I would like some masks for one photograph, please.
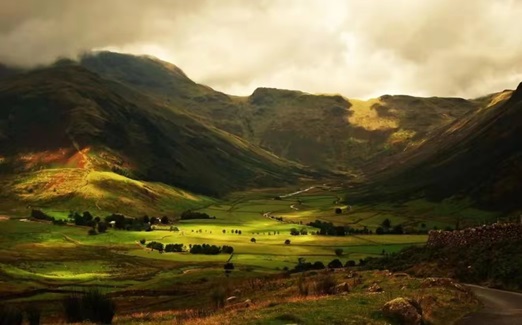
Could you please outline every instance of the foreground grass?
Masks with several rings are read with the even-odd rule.
[[[250,288],[241,286],[241,292],[238,296],[240,301],[247,299],[252,302],[247,306],[240,303],[234,303],[212,312],[191,310],[151,313],[137,313],[116,318],[116,324],[170,324],[174,323],[191,324],[389,324],[379,310],[388,301],[398,297],[410,297],[421,303],[425,320],[432,324],[451,324],[466,314],[478,308],[478,302],[467,292],[445,287],[423,288],[421,279],[405,277],[396,277],[385,272],[362,272],[356,275],[357,282],[348,270],[328,275],[324,273],[309,272],[306,276],[296,275],[285,278],[266,280],[263,287]],[[314,291],[314,286],[326,276],[331,276],[335,283],[348,283],[351,289],[349,293],[330,295],[321,295]],[[367,287],[374,283],[378,283],[384,291],[380,293],[369,293]],[[298,289],[299,281],[309,287],[310,295],[302,295]]]

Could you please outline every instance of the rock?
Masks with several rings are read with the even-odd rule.
[[[438,287],[446,287],[453,286],[454,284],[453,280],[449,278],[437,278],[431,277],[423,280],[421,284],[421,287],[425,288]]]
[[[333,290],[334,294],[339,294],[346,293],[350,292],[350,287],[346,281],[335,286]]]
[[[431,277],[423,280],[421,284],[422,289],[423,288],[440,287],[445,287],[452,288],[456,289],[460,291],[467,292],[468,290],[467,288],[458,283],[454,282],[454,280],[450,278],[437,278]]]
[[[410,277],[409,274],[405,273],[394,273],[393,276],[396,277],[404,277],[408,278]]]
[[[416,302],[412,300],[407,298],[400,297],[387,302],[382,308],[382,312],[385,317],[389,319],[398,321],[402,325],[422,325],[422,311],[420,307]]]
[[[375,293],[379,292],[383,292],[383,290],[377,283],[373,283],[368,289],[368,292]]]
[[[236,299],[237,301],[237,297],[235,296],[230,296],[232,297],[228,297],[226,300],[227,303],[231,303],[235,301]]]

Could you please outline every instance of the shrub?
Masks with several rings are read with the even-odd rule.
[[[5,306],[0,306],[0,324],[4,325],[21,325],[23,321],[23,315],[21,311],[17,309],[11,307]]]
[[[256,239],[255,238],[251,238],[251,240],[249,240],[253,243],[256,243]]]
[[[234,248],[231,246],[224,245],[222,248],[221,252],[227,254],[232,254],[234,252]]]
[[[291,243],[292,242],[288,239],[286,239],[284,243],[286,245],[290,245]]]
[[[107,226],[105,222],[99,222],[97,228],[98,232],[101,233],[105,233],[107,229]]]
[[[353,260],[349,260],[345,263],[345,267],[352,267],[356,266],[356,262]]]
[[[300,233],[298,229],[294,228],[293,228],[291,230],[290,228],[290,233],[293,237],[294,236],[300,235]]]
[[[335,211],[336,214],[342,214],[342,209],[340,208],[336,208]]]
[[[315,284],[315,290],[316,294],[325,295],[333,294],[336,283],[334,277],[329,273],[323,273],[323,274],[319,276]]]
[[[92,228],[88,230],[88,235],[97,235],[97,233],[95,229],[93,228]]]
[[[235,268],[233,263],[229,262],[227,262],[226,264],[225,262],[224,268],[226,276],[228,276],[232,271]]]
[[[223,308],[225,304],[226,298],[226,292],[224,288],[222,287],[216,287],[211,293],[210,297],[212,302],[213,307],[216,309]]]
[[[140,242],[140,244],[145,245],[146,243],[146,239],[141,239]]]
[[[71,295],[64,298],[63,305],[65,312],[67,322],[72,323],[79,323],[87,320],[94,323],[111,324],[115,313],[115,305],[113,301],[98,290],[94,289],[87,292],[82,295]]]
[[[30,325],[38,325],[40,324],[41,312],[37,307],[33,306],[29,306],[26,310],[27,319],[29,324]]]
[[[163,216],[161,219],[161,223],[164,224],[169,224],[169,220],[167,216]]]
[[[78,295],[70,295],[66,297],[62,302],[65,313],[65,318],[68,323],[78,323],[83,321],[82,309],[81,302],[81,297]]]
[[[306,282],[306,280],[302,273],[298,278],[297,282],[298,292],[299,290],[299,295],[303,296],[307,296],[309,293],[309,286]]]
[[[340,260],[339,259],[335,259],[333,260],[329,263],[328,264],[328,268],[342,268],[343,266]]]
[[[344,249],[339,248],[335,249],[335,255],[339,257],[343,255],[344,251],[342,250]]]
[[[320,261],[317,261],[313,263],[312,268],[316,270],[320,270],[325,268],[324,264]]]

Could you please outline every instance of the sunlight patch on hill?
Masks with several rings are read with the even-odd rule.
[[[383,103],[377,98],[365,101],[353,99],[349,99],[352,105],[349,110],[352,114],[348,118],[348,122],[353,125],[363,127],[364,129],[372,131],[377,130],[383,130],[397,128],[399,123],[397,119],[393,118],[383,117],[379,116],[376,110],[372,108],[376,103],[378,105]]]

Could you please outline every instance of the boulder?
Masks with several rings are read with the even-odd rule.
[[[339,294],[346,293],[350,292],[350,287],[346,281],[335,286],[333,290],[334,294]]]
[[[377,283],[373,283],[368,289],[368,292],[374,293],[383,292],[383,290]]]
[[[399,297],[387,302],[382,308],[382,312],[385,317],[391,320],[397,321],[402,325],[422,325],[422,311],[420,307],[416,302],[412,300],[407,298]]]

